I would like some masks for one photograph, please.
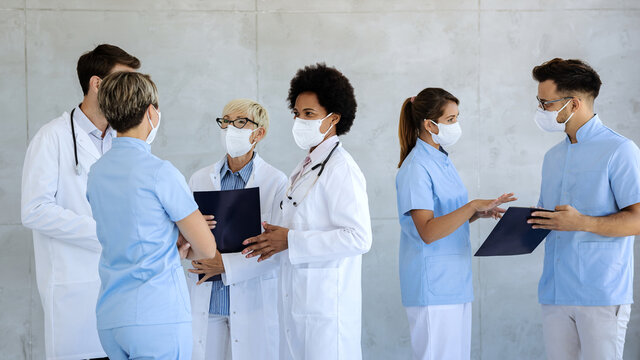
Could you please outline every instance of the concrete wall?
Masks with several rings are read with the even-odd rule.
[[[117,44],[141,59],[144,71],[151,74],[159,86],[164,120],[153,152],[172,161],[186,176],[222,156],[214,120],[227,100],[239,97],[255,98],[268,107],[272,120],[271,131],[259,150],[267,160],[288,174],[304,155],[291,140],[291,117],[285,102],[289,81],[299,67],[319,60],[338,67],[352,80],[360,106],[354,128],[342,140],[367,177],[374,231],[374,249],[363,258],[363,344],[365,359],[404,359],[410,357],[407,319],[400,303],[397,264],[399,229],[396,213],[394,183],[398,155],[397,122],[401,101],[428,86],[442,86],[460,98],[463,139],[449,151],[472,197],[493,197],[508,190],[517,193],[520,206],[534,205],[537,201],[542,154],[562,136],[542,133],[534,124],[536,85],[529,75],[532,67],[554,56],[586,59],[599,71],[604,83],[596,109],[606,124],[640,144],[640,65],[640,3],[636,0],[461,0],[439,1],[397,0],[287,1],[283,0],[157,1],[94,0],[0,0],[0,204],[0,357],[10,359],[43,359],[43,315],[35,284],[31,234],[20,225],[19,208],[21,167],[27,143],[41,125],[77,104],[82,97],[74,71],[78,55],[102,42]],[[542,247],[529,256],[474,259],[475,292],[473,334],[473,359],[544,359],[539,306],[536,299],[537,281],[542,270]],[[626,359],[640,359],[640,312],[635,307],[627,335]],[[493,226],[492,220],[472,225],[472,243],[476,249]],[[636,256],[640,255],[640,244],[636,244]]]

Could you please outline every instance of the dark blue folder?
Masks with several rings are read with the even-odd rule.
[[[532,229],[532,225],[527,223],[528,219],[532,218],[531,213],[535,211],[551,211],[551,210],[517,207],[509,207],[501,219],[476,253],[475,256],[496,256],[530,254],[543,240],[549,234],[550,230],[536,229]]]
[[[244,249],[242,242],[248,238],[261,234],[261,216],[259,187],[250,188],[234,190],[212,191],[198,191],[193,193],[195,201],[198,205],[200,210],[203,215],[214,215],[217,222],[216,228],[212,229],[216,242],[217,247],[220,253],[230,253],[239,252]],[[211,277],[208,281],[221,280],[221,275]]]

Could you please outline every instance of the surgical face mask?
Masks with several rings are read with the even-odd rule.
[[[437,126],[439,130],[438,134],[434,134],[430,132],[434,141],[442,146],[449,146],[454,144],[458,141],[462,134],[462,130],[459,122],[451,124],[447,124],[437,123],[432,120],[428,120]]]
[[[307,150],[321,143],[326,135],[332,129],[333,123],[325,133],[320,133],[320,127],[325,119],[334,113],[331,113],[321,119],[315,120],[308,120],[297,118],[294,119],[294,124],[292,130],[293,136],[296,143],[302,150]]]
[[[560,110],[556,111],[548,111],[538,107],[534,119],[535,122],[541,130],[548,132],[561,132],[565,131],[566,124],[571,118],[575,112],[570,115],[567,120],[561,123],[557,123],[557,116],[571,101],[570,99]]]
[[[256,143],[255,140],[252,144],[250,141],[251,134],[259,129],[252,130],[250,129],[239,129],[233,126],[229,126],[225,129],[222,129],[221,134],[221,141],[225,148],[226,153],[230,155],[233,158],[239,157],[248,153]]]
[[[157,134],[158,129],[160,125],[161,118],[161,114],[154,106],[153,108],[156,112],[158,115],[158,124],[155,128],[147,111],[148,120],[150,124],[152,129],[147,137],[146,142],[150,145],[154,140]]]

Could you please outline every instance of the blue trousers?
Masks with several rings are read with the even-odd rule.
[[[112,329],[98,330],[98,333],[102,346],[110,360],[127,360],[131,359],[142,360],[162,359],[165,360],[190,360],[192,355],[192,326],[190,322],[183,323],[152,325],[144,325],[126,326]]]

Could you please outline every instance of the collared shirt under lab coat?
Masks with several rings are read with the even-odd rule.
[[[240,253],[221,254],[226,272],[221,276],[225,285],[230,285],[230,311],[229,318],[231,351],[233,360],[257,359],[278,359],[279,340],[277,304],[278,263],[274,258],[258,263],[256,258],[248,259]],[[286,175],[267,163],[257,153],[254,158],[254,168],[245,188],[259,187],[260,191],[261,219],[272,224],[275,215],[280,211],[279,204],[286,187]],[[207,358],[205,354],[211,289],[211,281],[196,286],[199,277],[195,274],[187,273],[187,281],[191,297],[194,343],[192,360],[203,360]],[[189,186],[192,191],[209,191],[220,190],[220,170],[226,160],[224,157],[219,162],[199,170],[190,178]]]
[[[74,115],[74,122],[85,132],[96,147],[101,155],[107,152],[111,147],[113,139],[117,136],[117,132],[108,126],[103,137],[103,132],[98,129],[88,118],[80,108],[80,106],[75,108]]]
[[[88,169],[101,155],[86,133],[75,122],[75,130],[81,175],[76,175],[72,136],[69,113],[65,112],[59,117],[44,125],[31,140],[25,158],[22,181],[22,205],[21,213],[23,225],[33,230],[33,236],[37,284],[42,303],[44,315],[45,355],[47,359],[71,359],[105,357],[97,333],[95,307],[99,289],[98,264],[101,248],[96,235],[96,227],[89,204],[85,196]]]
[[[297,178],[290,198],[284,197],[280,225],[290,229],[288,236],[288,250],[279,254],[281,269],[279,303],[281,332],[280,339],[280,359],[328,360],[333,359],[357,360],[362,358],[361,343],[361,311],[362,305],[361,282],[361,268],[362,254],[368,252],[372,243],[371,225],[365,179],[358,166],[346,150],[340,144],[327,163],[322,175],[318,177],[319,168]],[[305,172],[323,161],[338,141],[338,136],[326,140],[311,153],[311,162],[306,168]],[[302,161],[292,173],[296,174],[302,168]]]
[[[581,213],[590,216],[607,216],[633,204],[640,203],[640,151],[634,142],[606,127],[596,114],[576,132],[577,143],[572,144],[568,137],[548,151],[544,158],[539,206],[551,210],[560,205],[570,204]],[[607,237],[588,232],[553,231],[546,237],[544,267],[539,286],[539,303],[553,305],[600,306],[628,304],[633,303],[633,281],[634,267],[633,262],[634,236],[620,237]]]

